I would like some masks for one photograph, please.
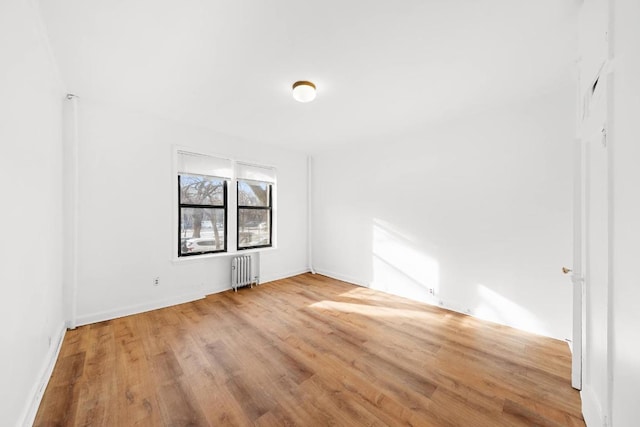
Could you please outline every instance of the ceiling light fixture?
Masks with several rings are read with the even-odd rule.
[[[316,88],[315,84],[309,81],[297,81],[292,85],[293,91],[293,95],[294,99],[300,102],[304,103],[309,102],[314,100],[316,96]]]

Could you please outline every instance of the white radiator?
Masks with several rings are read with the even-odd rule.
[[[231,275],[232,279],[231,281],[233,289],[237,292],[237,288],[242,286],[253,285],[252,266],[252,257],[248,255],[243,256],[237,256],[232,259],[231,268]]]

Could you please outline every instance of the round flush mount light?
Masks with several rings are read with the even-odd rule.
[[[315,84],[309,81],[297,81],[292,85],[293,91],[293,95],[294,99],[300,102],[304,103],[309,102],[314,100],[316,96],[316,88]]]

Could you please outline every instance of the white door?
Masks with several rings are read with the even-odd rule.
[[[610,414],[611,379],[610,352],[611,323],[609,317],[612,313],[610,305],[610,221],[612,206],[610,202],[610,146],[611,138],[607,139],[606,129],[611,117],[609,108],[611,104],[610,92],[613,68],[611,44],[609,39],[611,0],[587,0],[581,3],[579,21],[579,77],[578,85],[579,101],[578,134],[580,142],[576,191],[577,211],[574,217],[576,221],[574,247],[574,336],[581,345],[574,344],[574,358],[572,380],[573,386],[581,389],[583,415],[588,425],[607,425]]]
[[[574,199],[576,209],[574,213],[574,273],[572,277],[574,292],[574,344],[572,382],[573,387],[582,390],[583,406],[586,401],[598,419],[606,419],[608,411],[609,381],[609,275],[609,214],[609,150],[606,132],[607,114],[607,89],[609,76],[603,75],[599,79],[581,126],[581,137],[576,148]]]

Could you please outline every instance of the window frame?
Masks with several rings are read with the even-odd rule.
[[[272,248],[273,246],[273,183],[265,181],[261,181],[238,178],[235,179],[236,185],[236,252],[255,249]],[[258,245],[242,247],[240,245],[240,210],[259,210],[268,212],[269,224],[269,243],[265,245]],[[244,182],[258,182],[267,185],[268,191],[268,206],[248,206],[240,204],[239,187],[241,181]]]
[[[228,197],[228,183],[226,178],[219,177],[194,173],[177,172],[178,185],[177,189],[178,193],[178,200],[177,207],[178,211],[177,238],[177,253],[178,259],[185,257],[202,256],[224,253],[228,252]],[[220,250],[202,252],[182,253],[182,239],[181,235],[182,229],[182,218],[181,213],[183,208],[212,209],[223,209],[224,215],[224,225],[223,248]],[[220,179],[223,183],[223,205],[210,205],[187,203],[182,203],[181,196],[181,177],[184,175],[197,175]]]

